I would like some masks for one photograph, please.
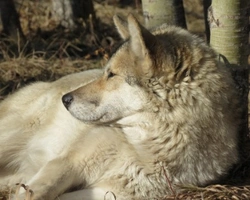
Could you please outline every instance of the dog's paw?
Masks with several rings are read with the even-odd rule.
[[[17,183],[16,186],[15,194],[12,194],[10,199],[13,200],[34,200],[33,195],[34,197],[34,194],[32,190],[30,189],[28,185]]]

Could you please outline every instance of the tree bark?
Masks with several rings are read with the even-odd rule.
[[[94,8],[92,0],[73,0],[72,3],[72,7],[75,19],[76,18],[81,18],[85,21],[89,19],[89,18],[91,14],[93,20],[95,20],[95,15]]]
[[[211,45],[221,54],[226,57],[229,62],[238,66],[239,67],[247,68],[248,46],[248,33],[249,35],[248,26],[248,15],[247,6],[249,6],[249,0],[213,0],[212,5],[209,10],[209,17],[211,32]]]
[[[234,78],[237,84],[241,99],[242,112],[240,128],[241,128],[240,133],[241,146],[240,147],[243,153],[247,151],[247,155],[243,155],[243,157],[250,156],[248,151],[250,147],[249,139],[248,122],[248,90],[249,84],[248,80],[249,72],[248,58],[249,52],[248,40],[249,34],[249,18],[250,0],[213,0],[208,12],[209,16],[210,28],[210,35],[211,33],[210,42],[211,46],[219,53],[219,58],[226,63],[226,65],[232,69]]]
[[[210,32],[209,23],[208,16],[208,12],[207,12],[210,6],[211,6],[211,1],[213,0],[203,0],[203,4],[204,16],[205,28],[206,40],[209,45],[210,41]]]
[[[149,0],[142,0],[142,5],[145,24],[147,28],[151,28],[160,25],[164,23],[167,23],[171,25],[175,25],[180,26],[184,28],[186,28],[186,23],[184,11],[183,4],[182,0],[153,0],[155,1]]]
[[[53,7],[53,15],[56,21],[58,21],[60,25],[71,30],[76,28],[80,21],[82,21],[78,19],[81,19],[86,22],[89,18],[91,14],[91,20],[95,21],[95,14],[92,0],[54,0],[52,1]]]
[[[73,17],[73,11],[71,5],[70,0],[54,0],[52,1],[53,11],[53,16],[56,22],[58,22],[61,26],[72,30],[73,29],[75,28],[75,25]]]
[[[15,8],[15,6],[13,0],[0,0],[0,9],[1,17],[3,28],[3,34],[10,37],[12,39],[17,42],[20,38],[20,40],[25,40],[25,37],[22,30],[19,19],[19,16]]]

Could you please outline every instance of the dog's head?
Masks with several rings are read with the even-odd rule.
[[[62,100],[65,106],[73,116],[83,121],[93,123],[103,123],[113,121],[136,112],[144,108],[147,104],[148,98],[147,100],[145,91],[141,89],[143,83],[141,77],[151,77],[153,72],[150,69],[153,64],[147,44],[153,46],[157,44],[154,36],[137,22],[137,21],[131,14],[128,18],[128,23],[125,23],[123,20],[116,16],[113,18],[119,33],[124,40],[124,42],[116,51],[112,56],[106,66],[103,76],[98,79],[63,96]]]
[[[168,97],[167,91],[183,79],[192,75],[195,71],[199,63],[190,65],[192,61],[191,56],[194,50],[192,49],[195,44],[189,44],[194,41],[199,45],[199,40],[186,31],[175,27],[162,26],[151,33],[145,28],[131,15],[129,15],[126,22],[117,16],[113,18],[118,31],[124,42],[114,53],[107,64],[104,74],[98,79],[63,96],[62,100],[65,106],[73,116],[83,121],[93,123],[109,123],[130,115],[147,110],[157,110],[157,106],[166,101]],[[202,62],[202,56],[196,55],[196,62]]]

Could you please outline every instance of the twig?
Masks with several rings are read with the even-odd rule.
[[[176,194],[172,186],[172,184],[169,179],[166,172],[165,168],[162,166],[163,172],[165,176],[168,183],[170,189],[173,195],[176,196]]]

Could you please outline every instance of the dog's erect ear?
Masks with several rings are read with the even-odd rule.
[[[131,13],[128,17],[128,27],[131,43],[132,44],[130,44],[133,51],[138,57],[143,59],[149,57],[151,52],[154,50],[156,43],[156,37],[140,24]]]
[[[124,40],[128,39],[130,35],[129,36],[128,26],[127,22],[121,18],[117,15],[114,15],[113,20],[118,32],[123,40]]]

